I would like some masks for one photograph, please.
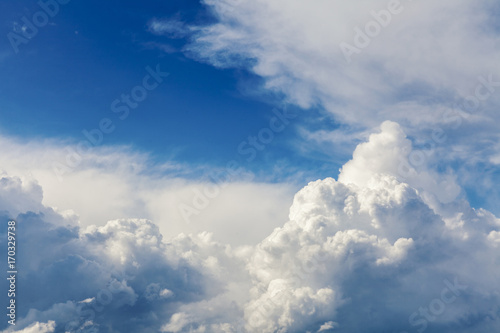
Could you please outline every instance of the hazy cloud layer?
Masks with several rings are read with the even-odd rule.
[[[4,170],[8,175],[17,177],[21,188],[34,187],[30,194],[30,200],[23,203],[16,199],[12,187],[8,187],[2,206],[0,201],[0,210],[9,208],[12,214],[17,215],[20,208],[37,212],[43,205],[53,207],[60,215],[71,216],[77,212],[82,225],[103,225],[108,220],[119,218],[138,217],[154,220],[166,237],[173,237],[182,232],[191,233],[218,231],[217,239],[234,245],[256,244],[286,218],[290,200],[297,188],[296,184],[258,182],[248,180],[247,171],[229,178],[227,171],[207,166],[194,166],[171,161],[161,164],[153,163],[147,154],[137,152],[128,147],[97,147],[81,153],[76,143],[54,141],[22,141],[0,135],[0,171]],[[209,177],[221,173],[221,177]],[[256,211],[255,206],[261,207]]]

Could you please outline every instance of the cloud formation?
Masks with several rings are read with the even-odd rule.
[[[72,216],[84,226],[93,225],[103,225],[106,221],[119,218],[137,217],[154,220],[165,237],[171,238],[181,233],[218,232],[216,239],[233,245],[256,244],[286,218],[290,200],[297,189],[297,185],[283,183],[251,182],[243,176],[225,180],[226,176],[210,180],[209,176],[221,171],[209,166],[192,166],[172,160],[162,164],[154,163],[148,154],[138,152],[129,147],[117,146],[113,147],[105,146],[96,147],[78,155],[81,162],[74,168],[64,173],[61,181],[58,173],[54,171],[54,166],[74,156],[78,150],[77,143],[52,140],[38,141],[24,141],[0,135],[0,169],[10,176],[17,177],[21,188],[35,187],[30,193],[31,201],[22,203],[24,209],[38,212],[44,206],[50,207],[64,216]],[[20,212],[14,208],[22,204],[14,193],[4,192],[5,205],[15,216]],[[180,210],[182,204],[199,209],[186,221]],[[212,192],[219,187],[218,194],[209,198],[203,194],[207,188]],[[234,242],[234,235],[238,235],[238,240]],[[255,210],[257,204],[261,209]],[[199,202],[201,206],[192,203]]]
[[[458,5],[454,2],[411,1],[318,1],[313,4],[296,1],[275,0],[271,1],[224,0],[220,1],[203,1],[217,16],[217,23],[203,28],[193,36],[193,42],[186,49],[195,56],[219,67],[246,66],[256,74],[266,79],[266,88],[281,91],[297,104],[307,107],[319,102],[343,122],[373,126],[388,118],[407,122],[436,123],[439,117],[434,114],[438,100],[430,109],[428,104],[439,97],[447,103],[454,98],[465,98],[474,94],[477,83],[488,82],[477,90],[480,95],[491,97],[492,92],[498,89],[499,73],[493,61],[500,51],[496,42],[499,34],[492,22],[495,4],[490,1],[465,1]],[[341,44],[348,44],[358,49],[347,61]]]
[[[434,173],[412,170],[414,179],[406,183],[398,172],[397,163],[410,155],[413,149],[399,125],[386,121],[366,142],[358,146],[351,161],[344,165],[338,180],[331,178],[311,182],[295,195],[288,220],[255,246],[232,246],[215,241],[211,233],[183,234],[167,239],[163,237],[158,226],[149,220],[133,218],[112,220],[100,225],[79,226],[75,215],[64,216],[42,204],[41,187],[35,183],[4,174],[1,179],[0,197],[3,219],[17,218],[19,232],[19,261],[24,268],[19,277],[19,304],[27,304],[19,310],[16,330],[23,332],[111,332],[116,331],[159,332],[447,332],[492,332],[500,329],[499,289],[498,276],[500,220],[487,210],[471,208],[464,199],[441,200],[441,186],[427,186]],[[4,247],[6,238],[3,230],[0,242]],[[449,180],[437,178],[435,184]]]
[[[449,219],[443,217],[447,204],[429,200],[417,189],[397,179],[397,160],[410,152],[398,149],[408,143],[398,124],[387,122],[381,126],[381,132],[371,136],[370,141],[358,147],[352,160],[343,167],[338,181],[330,178],[313,182],[297,193],[290,211],[290,221],[276,230],[259,245],[248,267],[256,283],[252,291],[253,298],[246,308],[247,329],[252,332],[282,332],[324,331],[327,326],[338,332],[378,332],[385,331],[404,332],[437,332],[457,330],[463,332],[486,332],[498,329],[499,321],[490,317],[496,310],[498,283],[485,276],[498,274],[496,266],[486,263],[498,260],[497,246],[493,240],[500,225],[499,220],[486,211],[470,209],[466,203]],[[488,272],[478,277],[477,271]]]
[[[191,26],[190,41],[184,48],[185,53],[195,59],[220,68],[243,68],[263,79],[262,89],[266,94],[270,91],[283,95],[285,100],[305,108],[311,107],[326,111],[340,127],[324,129],[303,125],[302,134],[305,140],[298,145],[306,152],[314,151],[325,160],[332,150],[337,154],[351,149],[379,124],[388,119],[399,123],[415,144],[424,148],[427,162],[440,169],[452,169],[461,176],[459,180],[460,185],[474,191],[476,199],[498,213],[495,203],[499,197],[491,185],[498,181],[499,139],[500,72],[495,62],[500,54],[499,31],[496,19],[498,4],[493,1],[463,1],[459,4],[450,0],[437,2],[428,0],[326,1],[309,2],[276,0],[265,1],[235,0],[203,0],[204,4],[214,16],[215,23],[202,26]]]

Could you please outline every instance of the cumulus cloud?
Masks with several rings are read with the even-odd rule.
[[[338,181],[331,178],[313,182],[297,193],[290,211],[290,221],[276,230],[258,245],[249,257],[247,269],[252,279],[249,301],[244,304],[245,332],[299,332],[332,330],[342,332],[418,331],[439,332],[453,329],[462,332],[487,332],[498,329],[498,284],[492,277],[497,268],[487,263],[499,259],[496,250],[496,232],[500,225],[497,218],[483,210],[474,210],[465,203],[459,205],[431,200],[423,194],[436,188],[413,187],[397,178],[397,165],[391,165],[411,152],[411,144],[406,152],[394,148],[407,145],[405,135],[396,123],[383,123],[381,132],[371,136],[369,142],[359,147],[352,160],[345,165]],[[190,325],[179,332],[210,327],[206,322],[190,318]],[[451,209],[455,209],[453,218],[445,218]],[[365,168],[356,168],[364,162]],[[485,272],[478,276],[477,271]]]
[[[18,261],[23,263],[23,272],[19,274],[19,304],[27,304],[19,309],[16,329],[4,327],[6,331],[37,332],[125,331],[150,332],[379,332],[491,332],[500,330],[499,291],[498,276],[500,220],[485,209],[472,209],[463,198],[441,201],[440,186],[429,186],[428,180],[437,175],[425,169],[412,170],[408,181],[398,173],[398,163],[411,155],[413,148],[398,123],[386,122],[364,143],[359,145],[350,161],[344,165],[338,180],[331,178],[311,182],[297,193],[290,208],[288,222],[283,223],[256,245],[233,246],[216,241],[211,233],[181,234],[172,238],[165,238],[156,224],[146,219],[128,218],[111,220],[102,224],[78,225],[73,215],[65,216],[43,205],[40,185],[4,173],[0,189],[0,207],[4,207],[2,219],[16,218],[20,240]],[[448,180],[439,177],[433,180],[437,185]],[[0,240],[4,247],[6,236],[3,230]],[[17,199],[10,210],[12,197]]]
[[[350,161],[343,168],[338,181],[330,178],[313,182],[297,193],[290,211],[290,221],[276,230],[257,247],[247,268],[256,283],[251,291],[252,299],[245,307],[246,329],[252,332],[300,332],[326,329],[325,323],[332,321],[339,324],[334,330],[339,332],[422,331],[435,332],[455,329],[462,332],[487,332],[498,328],[500,324],[495,314],[498,297],[498,283],[489,277],[497,268],[486,263],[493,258],[498,259],[495,242],[498,219],[482,211],[461,206],[461,224],[449,223],[439,213],[438,204],[427,199],[423,194],[435,188],[421,190],[397,179],[398,154],[401,159],[412,150],[397,123],[383,123],[380,133],[371,136],[369,142],[360,145]],[[445,304],[439,293],[455,292],[452,302]],[[397,148],[406,146],[407,152]],[[471,303],[480,308],[469,307]]]
[[[319,332],[320,332],[326,331],[331,330],[338,326],[337,325],[335,322],[329,321],[322,325],[318,331]]]
[[[57,228],[37,214],[22,214],[16,217],[19,238],[26,242],[18,245],[18,262],[23,264],[23,273],[19,274],[17,283],[19,292],[15,301],[26,306],[18,308],[16,328],[30,327],[31,323],[53,321],[57,331],[78,332],[91,328],[104,332],[109,331],[107,326],[124,332],[131,327],[135,331],[150,332],[157,331],[162,324],[160,318],[169,317],[179,305],[210,297],[222,288],[222,279],[216,280],[214,271],[218,271],[218,262],[201,251],[194,254],[195,245],[190,243],[190,237],[185,237],[183,246],[189,247],[190,251],[184,251],[181,245],[163,242],[157,226],[146,220],[112,220],[102,227],[93,226],[85,230]],[[214,250],[219,261],[223,259],[225,255]],[[128,316],[133,318],[131,322],[123,321]]]
[[[425,162],[426,156],[423,152],[412,150],[412,143],[406,136],[399,124],[388,121],[381,124],[381,132],[371,135],[368,142],[360,144],[353,153],[353,159],[344,165],[339,176],[339,181],[348,184],[354,184],[361,187],[367,187],[375,174],[389,174],[396,177],[415,188],[423,190],[428,195],[436,196],[439,201],[448,203],[456,199],[461,190],[453,174],[441,174],[428,168]]]
[[[131,328],[135,331],[148,332],[157,331],[163,324],[160,319],[174,314],[178,306],[211,297],[223,288],[222,271],[218,263],[228,259],[229,249],[212,241],[209,234],[195,235],[182,235],[168,242],[164,241],[158,227],[150,221],[142,219],[129,219],[113,220],[102,225],[78,226],[72,218],[64,217],[41,203],[40,187],[23,181],[18,178],[3,175],[2,198],[11,197],[2,200],[2,206],[7,208],[1,215],[4,221],[15,219],[17,223],[17,238],[22,239],[17,246],[17,260],[23,271],[18,276],[16,301],[24,306],[18,307],[16,325],[7,331],[23,329],[27,332],[50,332],[54,331],[77,332],[97,329],[102,332],[113,330],[125,331]],[[5,247],[7,236],[4,228],[0,244]],[[17,206],[13,204],[11,213],[8,206],[11,199],[16,199]],[[124,317],[133,317],[133,323],[124,321]],[[7,280],[0,285],[7,291]]]

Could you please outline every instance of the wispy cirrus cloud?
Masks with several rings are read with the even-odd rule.
[[[152,19],[148,24],[148,28],[150,32],[157,35],[161,35],[177,39],[186,37],[190,35],[196,28],[187,25],[179,19],[174,17],[169,19]]]

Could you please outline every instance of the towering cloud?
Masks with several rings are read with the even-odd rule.
[[[499,261],[498,247],[493,240],[500,225],[498,219],[483,210],[475,210],[465,205],[452,219],[444,219],[421,194],[433,190],[427,187],[423,192],[397,179],[397,164],[411,152],[411,146],[396,123],[385,122],[380,133],[371,135],[370,141],[357,147],[353,159],[343,167],[338,182],[331,178],[310,183],[296,195],[290,211],[290,221],[276,230],[259,245],[248,266],[255,283],[252,293],[253,299],[245,308],[248,330],[254,332],[294,332],[330,330],[341,332],[419,331],[440,332],[454,329],[465,332],[487,332],[499,327],[500,323],[492,320],[491,311],[496,312],[498,283],[490,277],[498,274],[498,267],[487,262]],[[486,272],[478,276],[477,271]]]

